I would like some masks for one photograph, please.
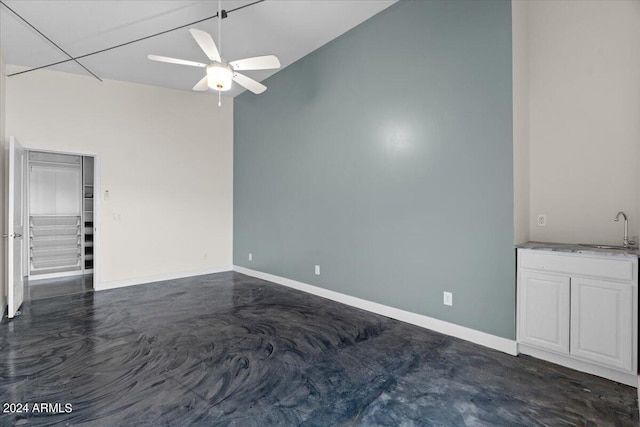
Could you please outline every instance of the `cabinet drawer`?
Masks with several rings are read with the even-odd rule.
[[[521,268],[553,272],[564,273],[569,275],[590,276],[617,280],[630,281],[634,280],[634,261],[630,259],[620,259],[591,257],[582,255],[577,256],[553,253],[549,253],[541,251],[525,251],[521,250],[519,253],[519,262]]]

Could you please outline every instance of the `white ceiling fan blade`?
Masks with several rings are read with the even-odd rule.
[[[257,94],[263,93],[267,88],[267,87],[256,81],[244,75],[238,73],[234,73],[233,80],[237,83],[254,93]]]
[[[229,64],[236,70],[252,70],[275,69],[280,68],[281,65],[279,59],[274,55],[265,55],[267,56],[262,56],[242,59],[230,62]]]
[[[208,79],[206,75],[205,76],[205,77],[200,80],[192,89],[192,90],[197,91],[205,91],[209,89],[208,83]]]
[[[155,61],[175,64],[182,65],[192,66],[204,68],[207,66],[206,64],[185,60],[155,55],[148,55],[148,59]]]
[[[221,58],[218,50],[215,43],[212,38],[210,34],[204,31],[193,28],[189,30],[192,35],[197,43],[211,61],[221,62]]]

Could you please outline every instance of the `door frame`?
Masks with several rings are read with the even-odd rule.
[[[94,215],[93,271],[93,288],[95,289],[101,278],[101,266],[100,247],[99,243],[101,240],[100,230],[101,216],[101,197],[98,196],[101,194],[100,169],[101,165],[99,155],[94,152],[78,152],[49,149],[45,148],[43,149],[35,147],[24,146],[25,152],[36,152],[68,155],[90,157],[94,158],[94,197],[93,201],[94,205]],[[27,265],[28,259],[28,249],[27,247],[22,268],[22,273],[25,278],[28,274],[28,269]],[[25,206],[23,212],[28,222],[28,208],[27,206],[28,200],[26,196],[24,200]],[[25,168],[25,175],[27,175],[25,183],[28,185],[28,168]],[[82,210],[85,204],[82,203]],[[28,187],[26,195],[28,197]]]

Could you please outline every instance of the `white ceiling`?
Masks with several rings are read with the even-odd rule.
[[[216,14],[218,7],[218,1],[154,0],[1,0],[73,56],[81,55],[192,22]],[[269,0],[231,13],[222,22],[222,56],[227,60],[270,54],[278,56],[284,68],[299,59],[388,7],[398,0]],[[184,90],[190,90],[204,75],[204,70],[199,68],[153,62],[147,59],[148,53],[201,62],[209,62],[189,33],[188,27],[156,37],[80,60],[80,62],[101,78],[132,82]],[[68,58],[5,8],[0,5],[0,45],[7,63],[30,67],[41,66]],[[214,19],[192,26],[211,33],[218,44],[218,19]],[[77,64],[70,62],[49,68],[55,70],[91,76]],[[253,0],[224,0],[221,7],[226,10],[249,4]],[[260,81],[278,71],[247,71],[246,75]],[[234,96],[243,91],[234,82],[234,88],[223,95]]]

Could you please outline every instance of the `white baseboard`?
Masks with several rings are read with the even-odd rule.
[[[118,288],[154,282],[170,280],[203,275],[223,272],[232,270],[232,266],[226,265],[227,266],[214,267],[198,270],[187,271],[140,277],[135,278],[111,281],[105,281],[98,283],[94,283],[94,290],[98,291]]]
[[[233,270],[240,273],[279,284],[368,311],[408,323],[468,341],[512,355],[517,355],[517,344],[515,340],[511,340],[448,322],[362,299],[311,285],[282,277],[234,265]]]
[[[37,284],[37,282],[43,280],[47,280],[59,278],[65,278],[75,276],[81,276],[85,274],[83,269],[79,269],[81,270],[77,270],[66,272],[53,273],[43,274],[33,274],[27,277],[30,284]]]

